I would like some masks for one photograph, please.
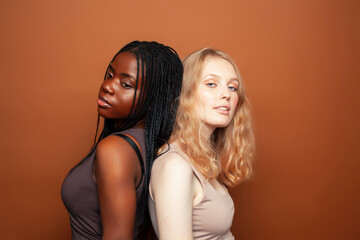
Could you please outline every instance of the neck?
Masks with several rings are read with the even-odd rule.
[[[200,134],[207,140],[210,140],[211,136],[213,133],[215,129],[214,128],[207,125],[203,123],[201,123],[199,133]]]
[[[132,127],[135,128],[140,128],[145,129],[145,119],[139,121]]]
[[[141,119],[143,120],[140,120],[131,127],[132,128],[140,128],[145,129],[145,119]],[[115,129],[119,129],[124,123],[124,122],[117,121],[115,124]]]

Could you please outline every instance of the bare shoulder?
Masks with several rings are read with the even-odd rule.
[[[114,135],[111,135],[103,139],[98,143],[97,147],[97,151],[101,151],[112,150],[113,147],[115,150],[120,148],[121,149],[127,149],[130,147],[128,143],[122,138],[118,136]]]
[[[155,160],[152,169],[152,173],[155,176],[159,174],[164,174],[166,173],[167,175],[172,174],[192,174],[193,170],[189,163],[179,154],[175,152],[169,152],[162,155]]]
[[[130,144],[122,138],[115,135],[112,135],[105,138],[98,143],[96,150],[96,157],[95,166],[97,170],[101,169],[109,171],[113,171],[117,170],[123,172],[128,170],[131,172],[135,171],[138,164],[136,152],[132,148]]]
[[[133,151],[131,146],[127,141],[120,137],[115,135],[110,135],[99,142],[96,149],[97,155],[116,155],[117,157],[122,156],[124,156],[120,158],[125,158],[133,156]]]
[[[150,193],[156,207],[156,214],[159,225],[159,229],[160,239],[173,239],[184,234],[184,229],[187,229],[188,234],[185,234],[186,237],[181,239],[192,239],[191,223],[193,199],[194,199],[196,193],[194,188],[195,178],[191,165],[179,153],[173,152],[167,152],[155,160],[150,181]]]
[[[166,198],[169,196],[176,196],[179,194],[183,194],[183,196],[192,196],[192,190],[193,186],[194,176],[192,168],[188,162],[179,154],[175,152],[168,152],[161,156],[155,160],[153,165],[150,183],[150,191],[152,192],[154,199],[159,199],[160,195]],[[176,198],[181,199],[181,197],[179,196]]]

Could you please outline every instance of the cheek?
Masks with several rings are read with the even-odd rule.
[[[233,97],[232,97],[230,101],[233,109],[236,109],[238,102],[239,98],[237,94]]]
[[[193,110],[192,110],[194,114],[198,114],[204,112],[204,105],[201,99],[197,98],[196,99],[194,105],[194,106]]]
[[[236,105],[237,105],[239,99],[238,95],[234,95],[236,96],[233,98],[233,104]]]
[[[211,100],[213,99],[213,96],[207,92],[206,91],[202,91],[198,93],[196,97],[196,101],[195,103],[197,112],[204,112],[206,107],[206,106],[211,104]]]
[[[118,107],[123,109],[130,110],[131,107],[133,102],[133,95],[131,94],[124,94],[120,95],[117,99],[118,99]]]
[[[205,89],[198,93],[197,98],[198,102],[201,102],[204,106],[207,105],[212,104],[210,103],[214,100],[215,96],[213,92],[209,91],[206,90],[208,89]]]

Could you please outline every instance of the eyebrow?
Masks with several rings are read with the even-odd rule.
[[[218,79],[221,77],[219,75],[215,74],[209,74],[205,76],[204,77],[204,78],[211,77],[213,77]],[[236,78],[231,78],[230,81],[235,81],[239,82],[240,81]]]
[[[207,74],[209,75],[205,75],[204,78],[211,77],[219,78],[221,77],[216,74]]]
[[[137,79],[132,76],[126,73],[120,73],[120,75],[131,78],[131,80],[132,78],[135,82],[136,80]],[[113,72],[114,72],[114,69],[111,65],[111,63],[108,68],[109,69]]]
[[[136,80],[137,79],[132,76],[128,74],[124,73],[121,73],[119,74],[130,78],[134,80],[135,82]]]

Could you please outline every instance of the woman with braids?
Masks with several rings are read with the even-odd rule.
[[[171,48],[155,42],[142,42],[134,41],[123,47],[112,59],[106,71],[105,77],[98,94],[98,115],[104,118],[104,124],[102,132],[89,153],[79,164],[72,168],[63,183],[61,193],[63,202],[69,213],[72,232],[72,239],[140,239],[139,234],[146,224],[148,187],[150,176],[150,170],[157,151],[170,137],[178,103],[177,101],[180,94],[183,70],[181,61],[175,51]]]
[[[195,239],[235,239],[230,231],[234,212],[234,205],[226,187],[233,187],[250,176],[254,147],[254,139],[250,119],[249,104],[244,92],[244,86],[237,67],[230,57],[221,51],[206,48],[193,53],[184,60],[184,75],[179,106],[173,131],[169,141],[170,145],[165,144],[161,153],[154,163],[150,185],[149,209],[152,223],[156,233],[160,240]]]

